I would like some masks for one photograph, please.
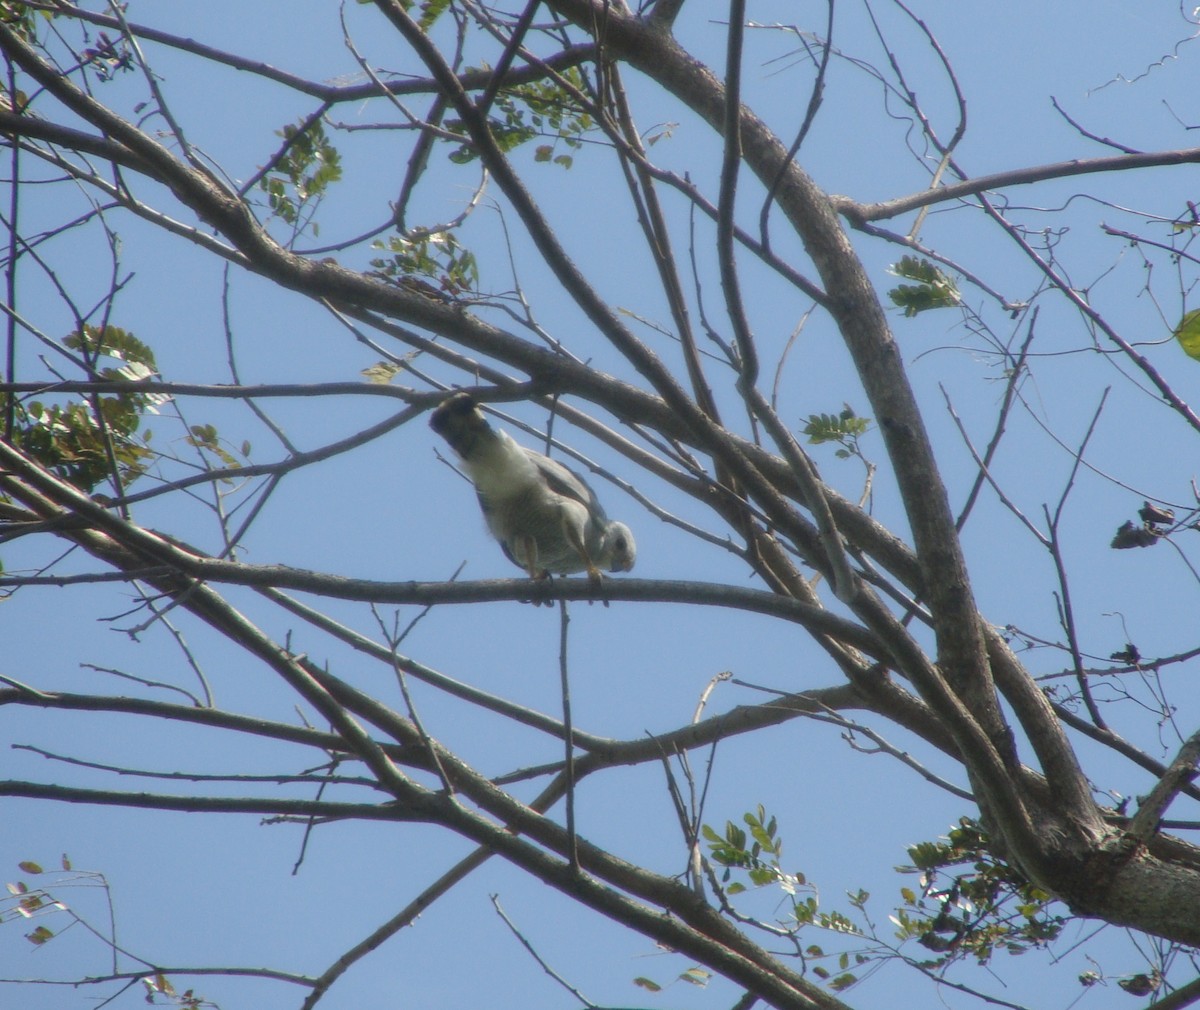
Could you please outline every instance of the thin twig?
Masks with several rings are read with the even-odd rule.
[[[569,676],[568,651],[568,631],[570,618],[566,599],[559,599],[560,619],[559,665],[564,734],[564,776],[566,785],[565,802],[565,822],[568,838],[570,864],[575,872],[580,871],[575,814],[575,767],[573,725]]]
[[[548,975],[566,989],[587,1008],[594,1008],[598,1005],[589,1000],[577,989],[571,985],[544,960],[537,952],[531,943],[515,925],[504,911],[500,904],[498,894],[491,894],[490,899],[497,913],[515,937],[521,943],[542,969]]]

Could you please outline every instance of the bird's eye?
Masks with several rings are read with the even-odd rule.
[[[623,552],[627,549],[627,545],[626,541],[624,537],[618,537],[615,542],[615,546],[617,550]]]

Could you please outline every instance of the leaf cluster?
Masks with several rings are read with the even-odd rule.
[[[1058,937],[1067,918],[1049,912],[1054,899],[989,850],[989,835],[976,820],[964,816],[944,841],[918,843],[907,849],[913,864],[898,871],[921,874],[921,892],[901,888],[904,905],[892,918],[901,940],[914,939],[938,955],[937,965],[970,955],[983,965],[1000,949],[1016,956],[1036,947],[1043,947]]]
[[[95,72],[101,81],[111,81],[119,71],[133,71],[132,52],[128,43],[124,38],[114,41],[106,32],[99,32],[97,39],[97,45],[83,49],[82,57]]]
[[[34,947],[42,947],[63,934],[73,926],[82,925],[91,935],[111,944],[111,939],[79,916],[75,910],[51,891],[52,886],[56,892],[65,887],[98,887],[107,893],[109,884],[101,873],[74,870],[69,857],[64,853],[61,858],[60,871],[48,870],[35,860],[23,860],[17,865],[23,873],[33,876],[51,875],[51,881],[41,886],[32,886],[21,880],[7,882],[5,886],[11,898],[0,902],[0,926],[10,922],[26,922],[56,914],[69,920],[67,926],[56,931],[40,921],[24,937]],[[190,989],[180,992],[165,974],[154,969],[140,978],[146,1004],[157,1004],[161,1001],[188,1010],[216,1006]]]
[[[802,432],[808,439],[809,444],[817,445],[833,442],[842,446],[834,453],[839,459],[862,455],[858,445],[859,438],[869,431],[872,423],[870,419],[861,417],[847,404],[838,415],[826,414],[812,414],[808,416]]]
[[[905,256],[892,266],[890,272],[901,278],[918,282],[910,285],[903,284],[889,291],[888,296],[894,305],[902,309],[905,317],[914,317],[923,311],[958,306],[961,302],[961,296],[953,278],[929,260],[913,256]]]
[[[300,224],[305,209],[313,210],[332,184],[342,178],[340,154],[327,138],[322,123],[318,120],[303,127],[289,124],[276,134],[285,140],[284,149],[260,181],[258,186],[266,193],[271,212],[292,227]],[[319,234],[319,227],[313,222],[313,234]]]
[[[938,956],[925,965],[940,966],[970,955],[982,966],[1000,949],[1015,956],[1037,947],[1044,947],[1058,937],[1067,919],[1050,911],[1054,899],[989,850],[989,836],[977,821],[964,816],[944,840],[919,842],[907,849],[913,865],[897,867],[898,872],[921,874],[920,893],[906,887],[899,889],[904,903],[891,917],[899,941],[914,940]],[[782,844],[775,817],[768,818],[762,806],[742,816],[745,828],[727,821],[723,834],[706,825],[702,829],[711,861],[725,868],[721,879],[727,897],[746,891],[748,886],[733,878],[741,870],[750,886],[777,885],[790,899],[792,920],[787,929],[795,934],[808,925],[839,934],[869,938],[875,935],[864,908],[871,895],[863,890],[846,895],[854,912],[823,911],[814,889],[800,897],[798,889],[808,884],[803,874],[784,871],[781,864]],[[893,951],[831,953],[812,943],[803,949],[809,959],[837,958],[839,975],[814,965],[812,971],[839,991],[858,980],[845,969],[882,957],[895,956]],[[860,926],[851,915],[863,920],[867,927]]]
[[[462,245],[452,231],[444,230],[426,233],[414,238],[395,235],[389,237],[386,243],[376,241],[373,247],[390,252],[390,256],[371,259],[371,265],[379,275],[395,283],[409,282],[414,276],[432,279],[440,291],[452,297],[478,290],[479,278],[477,262],[473,252]]]
[[[0,22],[8,26],[25,38],[30,38],[34,36],[35,25],[34,18],[36,13],[41,13],[44,18],[51,18],[51,14],[47,12],[35,12],[27,4],[8,0],[0,0]]]
[[[224,468],[236,469],[243,463],[232,453],[226,449],[216,427],[211,424],[196,424],[190,426],[186,442],[195,448],[214,457]],[[240,451],[242,457],[250,457],[251,447],[249,440],[243,440]],[[229,483],[229,478],[224,478],[224,483]]]
[[[734,870],[743,870],[751,885],[758,887],[775,884],[790,898],[792,919],[786,926],[790,933],[797,933],[808,925],[843,935],[861,936],[862,932],[848,916],[836,911],[822,911],[815,892],[800,897],[797,892],[808,884],[803,873],[785,871],[781,864],[783,845],[776,818],[768,816],[760,803],[755,811],[743,814],[744,828],[727,821],[723,835],[708,825],[702,826],[702,834],[709,847],[709,859],[724,867],[722,881],[727,897],[747,890],[746,885],[732,878]],[[841,952],[836,955],[815,944],[809,944],[803,952],[811,960],[835,958],[838,975],[818,964],[812,964],[811,971],[838,992],[858,982],[857,976],[845,970],[852,964],[861,965],[870,959],[861,953]],[[869,896],[865,891],[849,896],[852,904],[860,908]]]
[[[5,887],[12,899],[0,902],[0,924],[16,920],[28,922],[36,917],[59,911],[66,911],[66,906],[42,887],[30,887],[24,880],[8,881]],[[26,934],[26,939],[35,946],[42,946],[58,935],[44,924],[40,923]],[[17,865],[21,871],[32,876],[40,875],[46,872],[40,863],[32,860],[23,860]],[[62,858],[62,870],[71,871],[70,859],[64,854]]]
[[[578,68],[569,68],[563,72],[560,79],[537,81],[501,89],[494,100],[489,124],[495,141],[502,151],[507,152],[538,137],[552,138],[554,143],[539,145],[535,152],[535,161],[556,164],[568,170],[573,164],[573,156],[566,153],[554,154],[559,143],[572,150],[582,148],[582,137],[597,128],[593,117],[579,106],[570,89],[582,90],[584,83]],[[448,131],[463,137],[465,142],[449,155],[450,160],[458,164],[468,164],[478,158],[478,153],[466,137],[467,131],[461,120],[454,119],[446,123]]]
[[[745,885],[732,880],[733,869],[745,870],[750,881],[755,887],[778,882],[788,893],[795,894],[796,886],[805,883],[803,875],[786,873],[781,869],[779,861],[782,855],[782,839],[777,836],[777,821],[775,817],[767,818],[764,807],[760,804],[755,812],[748,812],[743,815],[743,822],[747,825],[749,832],[730,821],[726,822],[724,834],[720,834],[709,825],[702,825],[702,834],[709,846],[709,859],[725,868],[721,881],[727,884],[726,893],[732,895],[746,890]]]
[[[122,485],[129,483],[144,472],[152,455],[147,445],[152,434],[148,431],[136,438],[144,413],[153,412],[164,398],[148,393],[124,390],[55,404],[39,400],[12,404],[14,415],[14,441],[22,450],[83,491],[91,491],[112,473],[114,463]],[[87,325],[66,337],[63,342],[68,349],[80,352],[94,379],[104,381],[147,379],[157,371],[152,350],[129,332],[118,327]],[[97,367],[102,357],[124,363],[119,367]]]

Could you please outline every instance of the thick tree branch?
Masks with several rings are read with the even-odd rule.
[[[836,220],[832,203],[796,164],[787,164],[784,147],[748,109],[740,117],[745,158],[766,186],[783,174],[778,190],[779,205],[803,239],[827,290],[839,294],[831,309],[852,354],[882,429],[914,534],[924,587],[937,630],[939,663],[956,692],[968,701],[968,709],[944,710],[929,695],[925,696],[955,727],[957,717],[973,716],[954,731],[969,734],[969,724],[978,718],[991,744],[1006,755],[1000,765],[984,757],[989,748],[967,747],[979,775],[994,776],[990,791],[1011,794],[1013,785],[1001,768],[1012,759],[1012,740],[996,705],[982,623],[975,608],[951,511],[920,414],[874,290]],[[714,75],[671,41],[659,38],[634,18],[610,11],[606,23],[605,44],[682,100],[720,133],[725,113],[724,89]],[[554,0],[552,5],[586,30],[596,12],[590,0]],[[1028,822],[1023,829],[1015,804],[1004,804],[1017,819],[1009,827],[1032,843]],[[1087,787],[1078,775],[1072,791],[1080,795]],[[932,689],[935,681],[926,679],[921,692]],[[1031,720],[1045,714],[1027,707]],[[913,655],[913,672],[920,673],[920,661]],[[1069,776],[1070,766],[1059,770]]]

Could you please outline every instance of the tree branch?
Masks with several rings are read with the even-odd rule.
[[[1126,837],[1135,843],[1144,844],[1158,831],[1160,822],[1167,809],[1182,789],[1190,783],[1197,773],[1196,765],[1200,757],[1200,731],[1196,731],[1181,747],[1175,758],[1146,798],[1140,803],[1125,832]]]
[[[1200,163],[1200,147],[1180,150],[1128,154],[1092,159],[1077,159],[1040,166],[1020,168],[969,179],[883,202],[862,204],[843,196],[831,196],[835,208],[857,227],[865,222],[888,219],[912,210],[1017,186],[1028,185],[1059,178],[1069,178],[1091,174]]]

